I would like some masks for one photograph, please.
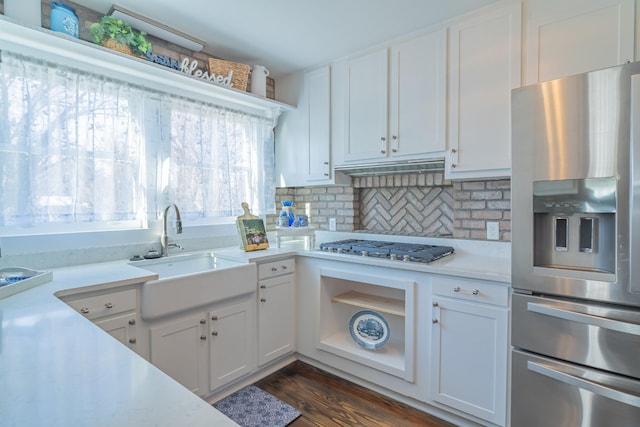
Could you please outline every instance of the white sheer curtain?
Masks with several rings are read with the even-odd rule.
[[[242,213],[241,202],[247,202],[255,214],[275,213],[275,182],[273,120],[244,113],[196,101],[164,96],[161,100],[162,109],[161,120],[164,131],[161,144],[165,147],[161,156],[161,187],[164,203],[177,203],[184,219],[193,220],[235,216]]]
[[[2,51],[0,70],[0,187],[2,202],[0,206],[0,225],[6,234],[31,232],[64,231],[63,224],[73,224],[73,230],[109,228],[140,227],[145,226],[146,214],[145,198],[143,194],[145,173],[144,130],[142,125],[144,93],[121,82],[64,67],[19,56]]]
[[[146,227],[147,218],[154,218],[167,203],[177,203],[187,225],[207,224],[242,213],[241,202],[248,202],[254,214],[275,213],[274,119],[252,115],[127,84],[107,77],[2,51],[0,69],[0,235]]]

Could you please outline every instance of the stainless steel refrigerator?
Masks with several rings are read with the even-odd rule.
[[[640,426],[640,62],[519,88],[512,92],[512,300],[511,427]]]

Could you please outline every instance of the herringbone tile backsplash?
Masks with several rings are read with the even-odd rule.
[[[424,174],[409,174],[354,178],[351,186],[278,188],[276,194],[276,207],[279,212],[281,200],[293,200],[297,212],[309,215],[310,223],[320,229],[328,230],[329,218],[336,218],[338,231],[353,231],[418,236],[451,236],[456,238],[486,240],[486,222],[499,222],[500,240],[510,241],[510,180],[464,181],[445,181],[442,172]],[[275,216],[269,216],[267,220],[269,229],[275,228]]]
[[[452,194],[451,188],[445,187],[386,187],[382,188],[360,188],[360,223],[363,230],[375,232],[417,235],[426,235],[453,236],[453,230],[454,212],[456,208],[456,202]]]

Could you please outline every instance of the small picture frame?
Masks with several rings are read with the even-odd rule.
[[[237,219],[237,228],[240,235],[243,251],[250,251],[263,250],[268,248],[269,244],[267,239],[267,235],[263,220],[258,218],[259,219]]]

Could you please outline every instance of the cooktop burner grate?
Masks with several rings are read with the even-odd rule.
[[[442,246],[393,242],[362,240],[357,239],[350,239],[332,242],[321,243],[319,248],[323,251],[390,259],[395,260],[429,263],[443,257],[454,253],[454,248],[447,246]]]

